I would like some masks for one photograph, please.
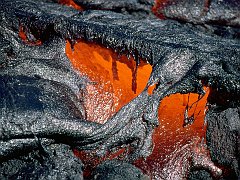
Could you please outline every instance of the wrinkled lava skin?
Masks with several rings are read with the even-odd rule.
[[[0,4],[0,160],[0,179],[83,179],[83,162],[73,154],[72,149],[85,150],[97,150],[96,154],[103,155],[110,151],[115,151],[117,147],[123,147],[129,150],[125,158],[125,162],[112,162],[101,165],[96,169],[96,173],[104,173],[103,168],[109,168],[108,175],[113,176],[116,167],[120,164],[131,174],[138,174],[139,180],[147,177],[130,164],[136,159],[149,156],[153,150],[152,135],[155,127],[159,125],[158,118],[158,110],[159,104],[164,97],[177,93],[187,94],[192,93],[204,94],[204,85],[211,88],[208,100],[209,107],[206,117],[208,123],[206,141],[213,162],[222,167],[224,173],[222,179],[237,179],[239,175],[239,132],[240,76],[239,72],[240,62],[240,41],[235,31],[228,30],[228,37],[224,37],[225,29],[219,33],[192,24],[184,24],[174,20],[160,20],[151,14],[152,1],[129,1],[112,7],[113,3],[106,4],[102,1],[91,1],[103,5],[99,10],[85,10],[93,6],[89,1],[81,1],[86,5],[74,1],[86,11],[81,11],[46,0],[42,1],[24,0],[18,1],[2,0]],[[66,39],[74,46],[78,39],[82,39],[87,42],[93,42],[114,50],[120,54],[131,54],[138,64],[140,57],[152,65],[152,72],[145,89],[135,98],[123,107],[103,124],[87,121],[85,109],[78,96],[88,83],[73,67],[65,53]],[[209,173],[209,168],[216,170],[211,161],[205,165],[205,161],[197,152],[193,166],[189,171],[189,179],[213,179]],[[152,94],[148,94],[148,86],[157,85]],[[20,38],[19,32],[23,31],[25,42]],[[194,151],[190,157],[195,157]],[[142,18],[143,14],[149,18]]]
[[[239,38],[240,36],[240,13],[239,15],[240,8],[240,4],[238,0],[156,0],[154,5],[152,11],[158,18],[163,19],[169,19],[176,20],[182,22],[188,22],[197,25],[201,25],[198,27],[206,31],[210,31],[221,36],[231,36]]]
[[[153,11],[156,15],[165,18],[172,19],[176,19],[193,23],[198,24],[205,24],[205,25],[209,24],[222,25],[236,27],[240,28],[240,17],[239,13],[240,9],[240,5],[238,0],[157,0],[154,6]]]

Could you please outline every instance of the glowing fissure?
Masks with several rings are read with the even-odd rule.
[[[59,3],[65,5],[69,6],[81,11],[83,10],[83,8],[75,3],[73,0],[59,0]]]

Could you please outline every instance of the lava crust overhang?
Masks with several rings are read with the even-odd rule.
[[[36,109],[47,114],[42,120],[29,129],[16,130],[10,123],[2,124],[1,131],[5,132],[0,137],[6,141],[1,141],[1,157],[8,157],[21,148],[22,143],[29,144],[29,147],[39,147],[38,141],[33,136],[52,138],[58,143],[65,143],[70,140],[70,145],[88,148],[93,148],[100,144],[109,144],[109,147],[104,147],[103,149],[119,145],[118,143],[128,143],[127,139],[132,139],[127,129],[136,129],[135,139],[140,139],[145,143],[141,144],[142,152],[138,151],[135,155],[148,155],[150,146],[147,141],[151,139],[152,125],[156,124],[158,104],[162,98],[170,94],[179,92],[183,93],[192,92],[204,93],[202,89],[202,81],[209,86],[221,92],[236,95],[229,100],[233,101],[229,106],[236,107],[239,103],[239,99],[234,97],[239,97],[239,40],[227,39],[216,36],[212,37],[188,25],[184,26],[174,21],[143,20],[139,21],[131,20],[126,16],[111,12],[89,11],[81,13],[72,9],[53,4],[37,3],[33,1],[16,1],[14,5],[11,1],[2,1],[1,6],[1,40],[3,45],[1,49],[2,53],[1,74],[2,107],[14,110],[11,104],[4,105],[6,95],[19,84],[24,87],[30,87],[37,91],[42,98],[44,102],[37,102],[38,94],[27,97],[40,105],[34,108],[34,111],[28,111],[31,106],[22,99],[16,107],[27,105],[24,113],[16,111],[14,121],[25,124],[28,129],[29,119],[38,120]],[[77,101],[76,94],[84,83],[72,68],[64,54],[65,40],[69,39],[72,43],[79,38],[98,43],[111,48],[120,53],[131,53],[137,61],[139,57],[147,59],[153,66],[153,71],[148,86],[158,83],[158,87],[150,98],[145,91],[138,97],[117,113],[107,125],[102,126],[78,120],[84,117],[84,113]],[[31,36],[42,41],[44,45],[31,47],[26,45],[22,45],[18,38],[18,32],[20,25],[26,27]],[[130,113],[134,114],[136,121],[129,125],[128,116],[121,114],[126,114],[126,109],[131,109]],[[142,123],[138,118],[146,106],[151,110],[143,116],[147,121]],[[149,102],[140,108],[136,114],[135,109],[139,102]],[[119,122],[117,117],[126,117],[126,121]],[[23,89],[18,92],[29,94],[28,90]],[[53,134],[62,134],[64,137],[56,138]],[[156,104],[155,112],[151,107],[152,103]],[[148,129],[146,134],[141,134],[143,129]],[[20,98],[19,94],[15,94],[13,98]],[[67,98],[72,103],[65,103]],[[56,47],[56,53],[51,51]],[[59,100],[58,105],[53,100]],[[56,61],[60,64],[53,63],[52,60]],[[57,98],[56,94],[63,94]],[[174,69],[176,64],[179,69]],[[69,117],[63,112],[68,112]],[[166,68],[169,64],[172,68]],[[7,87],[8,92],[3,91]],[[65,76],[60,74],[65,72]],[[15,137],[24,139],[14,139]],[[50,73],[54,70],[54,74]]]
[[[16,19],[9,23],[15,28],[19,29],[19,23],[28,28],[33,32],[35,30],[39,32],[39,38],[44,40],[45,36],[53,36],[54,34],[70,40],[74,45],[74,41],[81,38],[90,41],[96,42],[105,46],[113,49],[119,53],[130,53],[137,59],[141,57],[147,60],[155,69],[162,68],[165,60],[172,54],[182,55],[187,54],[189,60],[183,59],[182,65],[186,67],[187,71],[192,70],[191,76],[194,76],[201,80],[209,79],[209,83],[214,84],[221,83],[221,87],[233,92],[239,92],[238,79],[238,74],[239,40],[223,38],[216,36],[211,36],[199,31],[193,27],[185,26],[174,21],[166,21],[142,20],[136,21],[129,19],[129,16],[111,12],[97,11],[88,11],[81,13],[65,6],[60,8],[58,5],[51,4],[50,9],[48,3],[39,5],[33,1],[27,6],[28,8],[22,13],[23,8],[26,3],[24,1],[20,2],[16,1],[15,6],[4,14]],[[11,5],[3,1],[3,5],[11,7]],[[185,71],[179,78],[180,80],[186,73]],[[216,78],[216,81],[211,82],[211,78]],[[66,16],[66,12],[70,13]],[[230,82],[225,83],[224,81]],[[209,69],[211,67],[214,69]]]

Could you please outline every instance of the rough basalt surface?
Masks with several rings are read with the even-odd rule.
[[[153,5],[154,5],[154,0],[120,0],[116,1],[112,0],[74,0],[75,3],[85,10],[100,10],[117,12],[123,14],[127,14],[132,16],[135,18],[140,19],[144,18],[153,17],[153,14],[151,10]],[[59,2],[59,0],[46,0],[44,1],[51,2]]]
[[[206,32],[197,26],[190,24],[183,24],[173,20],[166,20],[162,21],[150,15],[148,19],[140,19],[127,13],[119,12],[111,9],[105,10],[87,10],[82,12],[48,1],[23,0],[19,1],[3,0],[0,4],[0,163],[0,179],[83,179],[81,160],[73,155],[72,149],[85,150],[97,149],[97,154],[102,155],[118,147],[125,147],[131,149],[131,153],[127,154],[125,158],[127,164],[140,157],[147,157],[152,152],[152,133],[155,126],[159,125],[157,114],[159,103],[165,96],[175,93],[185,93],[192,92],[204,94],[203,86],[208,86],[212,89],[209,102],[210,106],[207,116],[208,127],[207,134],[207,143],[210,149],[212,160],[231,172],[221,179],[239,178],[239,113],[240,95],[240,76],[239,72],[240,62],[240,40],[235,36],[219,36],[215,33]],[[84,108],[79,98],[78,93],[86,88],[87,80],[79,75],[72,66],[65,53],[65,45],[67,39],[73,44],[79,39],[97,43],[114,50],[120,54],[131,54],[137,62],[142,58],[153,66],[153,70],[146,88],[141,94],[121,109],[103,125],[87,121]],[[210,177],[209,171],[196,171],[193,166],[194,171],[189,177]],[[19,38],[19,31],[22,27],[30,45]],[[147,88],[155,83],[157,86],[152,95],[148,95]],[[130,12],[132,7],[138,11],[144,11],[137,5],[135,6],[123,3]],[[41,41],[41,45],[32,45],[37,41]],[[150,5],[145,2],[144,8]],[[104,0],[98,3],[104,4]]]
[[[112,160],[114,161],[107,161],[96,167],[95,171],[92,172],[92,176],[91,178],[95,180],[106,180],[104,179],[113,180],[120,180],[124,179],[133,180],[139,179],[140,180],[146,180],[150,178],[148,177],[142,173],[139,169],[132,165],[121,161]]]
[[[239,145],[239,138],[240,120],[240,116],[239,107],[237,108],[230,108],[221,110],[217,109],[212,110],[212,112],[208,114],[207,119],[209,123],[208,127],[207,136],[208,147],[210,148],[211,152],[211,156],[213,160],[219,164],[223,165],[231,172],[228,172],[229,179],[237,179],[240,173],[239,170],[239,156],[240,152]]]

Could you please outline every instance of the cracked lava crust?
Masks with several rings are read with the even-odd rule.
[[[189,0],[175,1],[124,0],[120,1],[104,0],[89,1],[85,0],[44,0],[40,1],[26,0],[18,1],[2,0],[0,4],[0,149],[0,179],[164,179],[239,179],[240,80],[239,5],[234,1],[204,1],[193,2]],[[190,9],[190,13],[186,13],[185,9]],[[232,15],[224,13],[228,10]]]

